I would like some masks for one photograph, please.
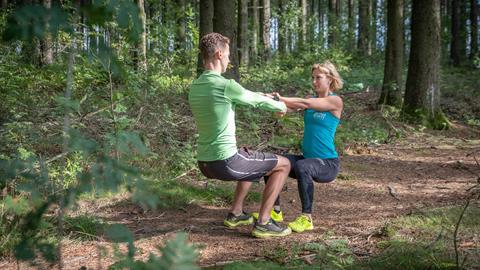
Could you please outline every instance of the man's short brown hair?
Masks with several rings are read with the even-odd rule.
[[[204,61],[213,58],[214,55],[216,50],[220,48],[222,49],[226,48],[226,45],[230,43],[230,42],[229,38],[222,35],[218,33],[213,32],[208,34],[207,34],[201,38],[199,46],[202,57]]]

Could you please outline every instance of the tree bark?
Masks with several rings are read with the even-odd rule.
[[[270,33],[270,14],[271,16],[270,9],[270,0],[263,0],[263,28],[262,26],[263,34],[263,50],[264,48],[263,55],[263,59],[265,62],[269,62],[271,58],[271,54]]]
[[[382,104],[400,107],[401,103],[402,78],[403,64],[403,16],[403,0],[388,0],[387,15],[387,39],[385,55],[385,59],[384,76],[381,96],[379,100],[379,104]]]
[[[251,62],[256,62],[256,60],[258,56],[258,43],[259,36],[258,38],[259,28],[259,13],[258,8],[259,10],[259,5],[258,0],[253,0],[252,3],[252,21],[253,19],[252,26],[252,38],[251,57],[252,55],[254,61]]]
[[[45,35],[40,41],[40,65],[42,66],[49,65],[53,63],[53,45],[52,38],[49,27],[47,27],[47,29],[45,33]],[[42,3],[45,8],[50,9],[51,9],[52,5],[52,1],[50,0],[42,0]]]
[[[240,65],[247,66],[249,61],[249,54],[248,37],[247,39],[248,33],[248,0],[238,0],[238,43],[239,55]]]
[[[337,41],[337,31],[338,27],[337,22],[337,1],[340,1],[338,0],[329,0],[329,4],[328,6],[329,10],[328,15],[328,33],[329,31],[328,40],[328,44],[329,48],[333,48],[336,47]]]
[[[307,4],[307,0],[299,0],[299,4],[301,12],[300,20],[299,21],[300,25],[299,40],[299,44],[298,48],[300,51],[304,49],[305,49],[307,37],[307,8],[308,10]]]
[[[413,0],[412,15],[412,40],[405,94],[405,100],[402,112],[406,119],[416,122],[438,129],[448,128],[448,121],[442,112],[440,106],[440,88],[439,81],[441,52],[440,27],[440,0]]]
[[[450,54],[450,58],[454,66],[460,66],[461,62],[460,46],[460,5],[459,0],[452,0],[451,19],[451,37]]]
[[[285,20],[284,16],[279,16],[278,21],[278,45],[279,54],[283,56],[286,52],[286,37],[287,37]],[[280,0],[278,1],[279,7],[279,13],[283,15],[286,9],[286,5],[285,0]]]
[[[354,1],[352,0],[348,0],[348,39],[350,49],[355,47],[355,30],[354,11]]]
[[[147,48],[146,39],[146,15],[145,11],[144,0],[136,0],[136,3],[139,10],[139,17],[141,25],[141,30],[136,46],[136,64],[137,70],[145,72],[147,69],[147,65],[146,52]]]
[[[8,0],[1,0],[0,3],[0,10],[2,9],[6,9],[8,5]]]
[[[175,9],[176,13],[176,28],[175,45],[175,49],[179,51],[181,55],[185,50],[186,48],[185,44],[186,36],[186,28],[185,7],[185,0],[176,0],[176,5]]]
[[[200,0],[199,11],[200,15],[199,30],[199,39],[200,39],[207,34],[213,32],[213,23],[214,5],[213,0]],[[197,75],[200,75],[203,71],[203,65],[202,58],[200,53],[200,51],[198,55],[197,66]]]
[[[472,0],[470,1],[471,5],[470,15],[471,29],[471,36],[470,40],[471,40],[470,46],[471,50],[470,55],[470,59],[474,59],[478,54],[479,50],[478,45],[478,7],[477,0]]]
[[[370,14],[369,12],[370,0],[359,0],[359,24],[358,45],[358,49],[361,55],[371,55],[371,52],[369,46],[370,40],[369,42],[370,24]]]
[[[238,68],[237,38],[236,28],[237,24],[235,10],[235,1],[214,0],[213,30],[215,32],[222,34],[230,39],[230,56],[231,66],[226,70],[225,77],[229,78],[234,79],[238,82],[240,78]]]
[[[371,12],[372,16],[371,23],[370,39],[371,49],[369,50],[375,51],[377,46],[377,29],[378,11],[378,0],[371,0],[370,5],[371,3]]]

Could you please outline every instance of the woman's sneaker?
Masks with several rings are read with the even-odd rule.
[[[254,221],[253,217],[249,214],[245,212],[242,212],[242,214],[238,216],[236,216],[232,213],[228,213],[227,217],[224,220],[224,225],[230,228],[233,228],[242,225],[249,225],[253,223]]]
[[[268,222],[265,224],[261,224],[257,222],[256,221],[253,229],[252,234],[252,235],[258,238],[278,237],[285,236],[291,234],[291,229],[288,227],[283,226],[274,221],[271,217]]]
[[[283,215],[282,211],[277,212],[273,209],[272,208],[270,215],[273,220],[277,222],[281,222],[285,219],[283,219]],[[256,220],[258,220],[259,214],[258,212],[254,212],[250,215]]]
[[[298,232],[302,232],[306,230],[313,230],[313,223],[312,218],[306,215],[301,215],[294,220],[294,221],[289,223],[288,225],[293,231]]]

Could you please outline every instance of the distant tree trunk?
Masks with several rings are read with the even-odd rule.
[[[460,5],[459,0],[452,0],[451,21],[451,36],[450,57],[452,62],[454,66],[460,66],[461,62],[460,46]]]
[[[361,55],[370,55],[371,53],[369,46],[370,20],[369,5],[370,7],[370,0],[359,0],[359,24],[358,45],[358,49]]]
[[[440,106],[440,86],[439,84],[441,48],[440,31],[440,0],[413,0],[412,15],[412,40],[405,94],[404,105],[402,109],[403,115],[409,120],[422,123],[436,129],[448,128],[448,121],[442,112]]]
[[[314,44],[315,46],[316,34],[317,34],[316,27],[316,21],[313,19],[318,17],[318,0],[310,0],[309,6],[308,19],[308,24],[307,41],[309,45],[310,49],[311,52]]]
[[[305,49],[306,42],[307,38],[307,8],[308,10],[307,4],[307,0],[299,0],[299,4],[301,12],[301,15],[299,21],[300,26],[299,39],[298,49],[301,51],[301,50]]]
[[[248,0],[238,0],[238,39],[239,55],[240,65],[247,66],[249,61],[249,51],[248,40],[247,35],[248,37]]]
[[[449,28],[450,22],[450,15],[448,5],[449,7],[450,0],[441,0],[440,4],[441,20],[441,26],[442,49],[443,53],[448,51],[448,46],[450,42],[450,26]]]
[[[350,49],[355,47],[355,30],[354,11],[354,1],[352,0],[348,0],[348,41]]]
[[[252,38],[251,51],[251,55],[254,61],[250,61],[255,63],[258,56],[258,41],[259,37],[258,36],[260,24],[259,21],[259,13],[258,8],[259,10],[258,0],[253,0],[252,3]]]
[[[378,104],[382,104],[400,107],[401,103],[402,78],[403,66],[403,18],[403,0],[388,0],[387,15],[387,39],[385,55],[385,61],[384,76],[381,96]]]
[[[8,0],[1,0],[0,3],[0,9],[6,9],[8,6]]]
[[[378,0],[371,0],[370,5],[371,3],[371,11],[372,17],[371,21],[370,42],[371,50],[376,51],[377,43],[377,31],[378,9]]]
[[[286,30],[286,26],[284,16],[279,16],[278,23],[279,34],[278,37],[278,46],[279,54],[283,56],[286,52],[286,39],[287,35]],[[283,15],[286,9],[285,3],[286,5],[285,0],[280,0],[278,1],[279,7],[279,13]]]
[[[328,5],[328,34],[329,32],[328,39],[328,44],[329,48],[333,48],[336,46],[337,40],[337,31],[338,27],[337,22],[337,1],[340,1],[338,0],[329,0]]]
[[[176,2],[176,6],[174,7],[176,12],[176,28],[175,45],[175,49],[179,51],[181,55],[181,53],[186,49],[185,43],[186,39],[186,30],[185,9],[185,0],[175,0]]]
[[[147,70],[146,49],[147,51],[146,36],[146,15],[144,5],[144,0],[136,0],[136,3],[139,10],[139,17],[141,24],[141,32],[138,38],[138,40],[136,46],[135,58],[136,66],[139,71],[145,71]]]
[[[269,62],[271,58],[271,54],[270,33],[270,0],[263,0],[263,28],[262,26],[263,32],[263,46],[264,50],[263,53],[263,57],[264,61]]]
[[[236,16],[235,1],[214,0],[213,30],[215,32],[222,34],[230,39],[230,53],[231,67],[227,69],[226,73],[226,77],[234,79],[238,82],[240,78],[238,68],[237,38],[236,33],[237,25]]]
[[[200,0],[199,11],[200,15],[199,30],[200,31],[199,36],[200,39],[207,34],[213,32],[213,23],[214,5],[213,0]],[[203,63],[202,58],[200,53],[198,54],[197,69],[197,75],[200,75],[203,71]]]
[[[465,1],[461,1],[460,8],[460,50],[461,62],[465,62],[467,58],[467,46],[468,42],[467,39],[468,35],[467,30],[467,26],[469,15],[467,11],[468,7],[468,1],[464,0]]]
[[[40,65],[42,66],[49,65],[53,63],[53,46],[51,34],[48,29],[46,32],[44,37],[40,41]],[[52,1],[50,0],[42,0],[42,3],[45,8],[50,9],[51,9],[52,5]]]
[[[471,40],[470,46],[471,50],[470,55],[470,59],[474,59],[478,54],[479,49],[478,46],[478,7],[477,0],[472,0],[470,1],[471,5],[470,15],[471,29],[471,36],[470,40]]]

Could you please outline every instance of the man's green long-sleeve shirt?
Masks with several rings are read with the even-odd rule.
[[[286,112],[287,108],[283,102],[279,102],[254,92],[245,89],[239,84],[233,80],[226,79],[215,71],[207,70],[197,79],[192,82],[189,93],[189,103],[196,122],[199,135],[197,151],[197,160],[204,161],[224,160],[234,155],[237,151],[235,131],[235,107],[237,104],[248,105],[270,111],[279,112]]]

